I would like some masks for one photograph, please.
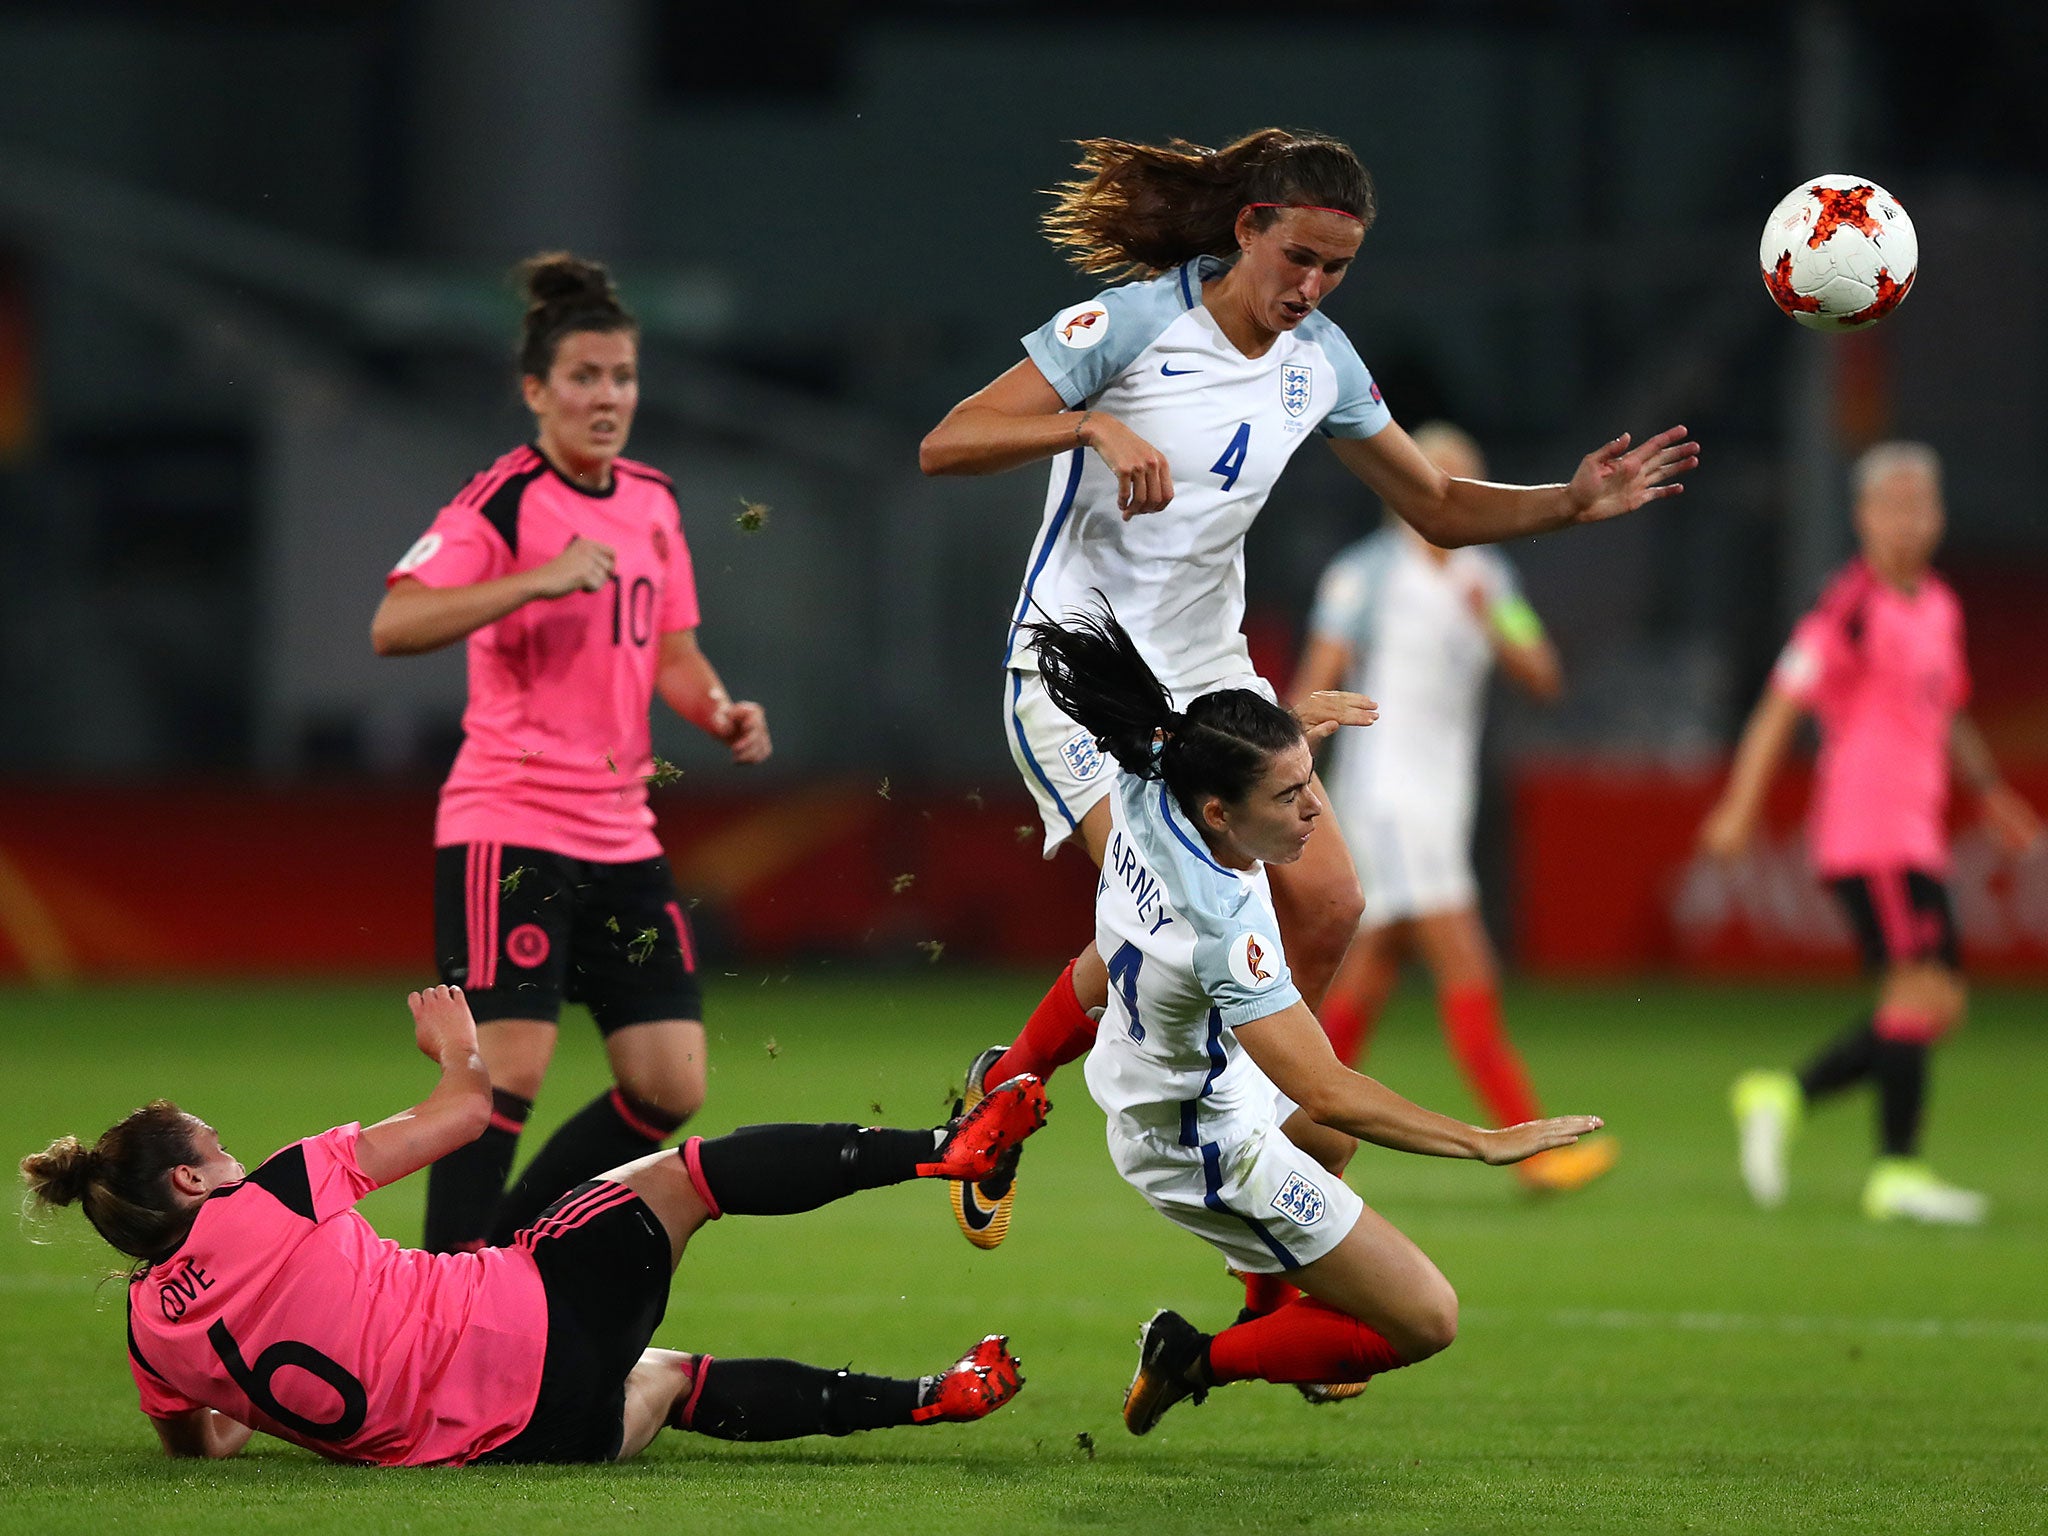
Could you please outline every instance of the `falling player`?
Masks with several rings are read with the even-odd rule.
[[[1337,729],[1331,722],[1305,732],[1295,716],[1252,688],[1201,693],[1181,712],[1110,612],[1023,626],[1049,699],[1091,732],[1121,769],[1113,778],[1107,853],[1095,907],[1095,939],[1111,979],[1109,1008],[1085,1068],[1090,1090],[1107,1115],[1108,1150],[1119,1171],[1165,1218],[1211,1243],[1235,1271],[1265,1280],[1273,1306],[1211,1336],[1170,1310],[1156,1314],[1141,1333],[1141,1362],[1123,1408],[1129,1429],[1144,1435],[1177,1400],[1235,1380],[1353,1384],[1446,1348],[1456,1333],[1457,1299],[1448,1282],[1416,1245],[1363,1203],[1340,1177],[1360,1138],[1406,1152],[1510,1163],[1574,1142],[1602,1122],[1577,1115],[1486,1131],[1421,1108],[1341,1064],[1292,979],[1267,874],[1302,858],[1323,812],[1309,741]]]
[[[491,1088],[462,992],[446,985],[410,995],[417,1044],[442,1072],[421,1104],[367,1128],[351,1123],[291,1144],[246,1174],[211,1126],[162,1099],[133,1112],[88,1147],[67,1136],[20,1164],[33,1198],[42,1205],[80,1204],[102,1238],[138,1262],[129,1284],[128,1351],[142,1406],[170,1456],[232,1457],[259,1430],[344,1461],[391,1465],[628,1460],[666,1426],[733,1440],[768,1440],[985,1417],[1023,1384],[1003,1337],[991,1334],[944,1372],[905,1381],[768,1359],[734,1359],[648,1348],[685,1246],[704,1223],[727,1214],[787,1214],[913,1177],[972,1177],[1044,1121],[1044,1091],[1031,1079],[1002,1085],[965,1118],[932,1132],[833,1125],[765,1125],[647,1155],[578,1186],[504,1247],[434,1255],[378,1239],[355,1202],[470,1141],[491,1115]]]
[[[1918,1158],[1931,1047],[1961,1021],[1966,1004],[1953,912],[1944,882],[1949,860],[1946,817],[1951,762],[1978,796],[1994,832],[2011,849],[2024,848],[2041,834],[2034,811],[2002,780],[1982,735],[1962,711],[1968,688],[1961,609],[1952,590],[1929,566],[1945,525],[1939,458],[1925,445],[1895,441],[1870,448],[1854,466],[1855,526],[1862,553],[1835,576],[1813,611],[1798,624],[1740,740],[1729,784],[1700,831],[1703,850],[1722,859],[1738,856],[1753,835],[1770,780],[1803,712],[1815,715],[1821,738],[1808,832],[1813,866],[1839,898],[1879,987],[1875,1008],[1814,1056],[1799,1072],[1753,1071],[1738,1079],[1733,1091],[1743,1177],[1757,1204],[1773,1208],[1785,1199],[1789,1145],[1807,1108],[1866,1080],[1877,1086],[1879,1156],[1863,1188],[1862,1207],[1871,1219],[1973,1225],[1987,1214],[1985,1197],[1942,1180]]]
[[[1561,690],[1560,662],[1505,558],[1492,548],[1443,549],[1395,518],[1336,557],[1321,581],[1306,650],[1289,692],[1298,709],[1316,692],[1341,687],[1372,697],[1382,714],[1372,731],[1347,733],[1335,744],[1330,799],[1364,889],[1364,923],[1331,984],[1319,1017],[1340,1062],[1357,1064],[1408,952],[1419,953],[1435,980],[1444,1036],[1467,1082],[1495,1125],[1516,1124],[1542,1115],[1526,1070],[1504,1031],[1494,954],[1479,913],[1470,849],[1477,800],[1480,736],[1488,676],[1494,664],[1537,699],[1553,700]],[[1616,1143],[1605,1135],[1523,1160],[1515,1171],[1530,1188],[1549,1191],[1576,1189],[1608,1170]],[[1458,479],[1483,480],[1486,466],[1475,442],[1457,427],[1434,421],[1416,430],[1415,443],[1441,471]]]
[[[1632,449],[1624,434],[1586,456],[1568,484],[1506,486],[1444,474],[1397,425],[1349,340],[1319,309],[1344,278],[1377,211],[1372,180],[1351,150],[1338,140],[1268,128],[1215,151],[1178,140],[1164,147],[1108,139],[1084,140],[1080,176],[1060,189],[1045,229],[1083,272],[1138,278],[1068,307],[1023,340],[1026,358],[956,406],[924,440],[919,461],[928,474],[988,474],[1052,460],[1046,505],[1013,618],[1078,613],[1098,590],[1117,607],[1141,653],[1177,700],[1227,686],[1274,694],[1252,668],[1243,637],[1243,538],[1296,447],[1315,434],[1398,516],[1444,547],[1509,538],[1618,516],[1682,489],[1677,478],[1697,464],[1697,446],[1676,426]],[[1046,856],[1076,835],[1098,866],[1109,834],[1111,778],[1091,733],[1048,700],[1029,649],[1013,638],[1006,657],[1005,733],[1044,822]],[[1360,887],[1340,835],[1322,835],[1272,875],[1272,898],[1298,986],[1309,1007],[1318,1007],[1361,917]],[[1019,1070],[1043,1076],[1086,1050],[1108,990],[1103,958],[1090,945],[1056,982],[1011,1047],[984,1052],[968,1070],[968,1095]],[[956,1216],[971,1242],[990,1247],[1006,1233],[1014,1188],[1004,1176],[991,1190],[954,1190]],[[1306,719],[1359,725],[1372,718],[1368,700],[1328,694],[1313,700]]]
[[[558,254],[535,257],[519,269],[529,299],[518,365],[538,436],[471,480],[392,572],[371,633],[379,654],[417,654],[467,639],[469,692],[462,746],[442,792],[435,837],[435,943],[441,978],[468,988],[495,1094],[491,1124],[479,1138],[436,1163],[429,1178],[425,1246],[434,1252],[505,1241],[570,1186],[663,1142],[700,1106],[705,1090],[705,1033],[692,932],[655,830],[646,790],[654,771],[648,716],[653,696],[729,748],[735,763],[759,764],[772,750],[762,707],[731,699],[697,641],[698,597],[674,491],[663,474],[621,456],[638,406],[637,331],[602,265]],[[552,1058],[563,1000],[586,1002],[602,1035],[615,1085],[568,1119],[506,1191],[517,1142]]]

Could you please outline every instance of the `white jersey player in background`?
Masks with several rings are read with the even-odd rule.
[[[1226,685],[1274,695],[1253,670],[1243,642],[1243,537],[1292,453],[1310,434],[1326,436],[1338,457],[1398,515],[1444,546],[1499,540],[1617,516],[1682,489],[1676,478],[1697,464],[1697,447],[1673,427],[1631,451],[1625,434],[1585,457],[1569,484],[1511,487],[1445,475],[1393,421],[1364,363],[1318,305],[1341,283],[1377,210],[1371,178],[1347,146],[1330,139],[1267,128],[1216,151],[1178,141],[1162,147],[1105,139],[1083,141],[1079,178],[1060,188],[1045,229],[1085,272],[1139,278],[1068,307],[1024,340],[1026,358],[956,406],[922,443],[919,462],[928,474],[989,474],[1051,459],[1048,498],[1013,619],[1073,614],[1098,589],[1121,606],[1139,651],[1178,700]],[[1099,865],[1110,832],[1109,773],[1089,732],[1046,699],[1031,654],[1012,645],[1005,655],[1004,728],[1045,823],[1047,855],[1076,834]],[[1303,998],[1317,1006],[1358,926],[1361,892],[1341,837],[1323,835],[1272,879],[1272,901]],[[968,1095],[1021,1070],[1043,1076],[1086,1050],[1109,986],[1103,959],[1092,944],[1058,980],[1012,1047],[984,1052],[969,1070]],[[1006,1233],[1013,1189],[1001,1179],[984,1191],[955,1190],[955,1213],[971,1241],[990,1247]],[[1369,700],[1324,695],[1308,718],[1366,724]]]
[[[1492,548],[1443,549],[1392,517],[1386,526],[1337,555],[1320,581],[1307,647],[1289,693],[1298,703],[1319,690],[1341,687],[1372,696],[1381,710],[1377,726],[1335,742],[1329,778],[1333,808],[1362,880],[1364,923],[1331,984],[1319,1016],[1339,1061],[1358,1063],[1407,953],[1418,953],[1435,981],[1443,1032],[1452,1057],[1496,1126],[1539,1118],[1538,1096],[1503,1028],[1496,961],[1481,918],[1470,850],[1479,789],[1479,759],[1487,685],[1495,665],[1538,700],[1554,700],[1563,686],[1559,661],[1506,558]],[[1535,1190],[1579,1188],[1612,1166],[1615,1141],[1604,1136],[1525,1160],[1516,1173]],[[1428,423],[1413,434],[1417,446],[1447,475],[1482,479],[1485,463],[1474,440],[1448,423]]]
[[[1406,1152],[1511,1163],[1573,1142],[1602,1123],[1581,1115],[1486,1131],[1426,1110],[1339,1064],[1291,975],[1267,876],[1303,858],[1324,808],[1312,772],[1311,741],[1337,729],[1326,721],[1309,730],[1262,691],[1238,687],[1202,693],[1180,711],[1111,612],[1024,626],[1049,698],[1088,729],[1113,761],[1105,864],[1097,887],[1095,942],[1107,960],[1111,999],[1085,1075],[1107,1118],[1108,1149],[1119,1172],[1161,1215],[1219,1249],[1234,1270],[1266,1280],[1270,1305],[1212,1336],[1165,1310],[1143,1328],[1139,1369],[1124,1403],[1127,1427],[1143,1435],[1173,1403],[1230,1381],[1354,1384],[1439,1352],[1455,1337],[1458,1301],[1447,1280],[1414,1243],[1365,1205],[1340,1176],[1362,1138]]]

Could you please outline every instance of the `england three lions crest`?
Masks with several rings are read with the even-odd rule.
[[[1281,390],[1283,407],[1291,418],[1300,418],[1305,414],[1311,403],[1313,370],[1310,366],[1302,364],[1283,364],[1280,373]]]

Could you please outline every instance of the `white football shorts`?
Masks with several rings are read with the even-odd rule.
[[[1122,1134],[1112,1121],[1107,1138],[1112,1159],[1122,1176],[1164,1217],[1219,1249],[1231,1267],[1247,1273],[1276,1273],[1295,1269],[1327,1254],[1349,1233],[1364,1211],[1363,1201],[1349,1186],[1292,1143],[1277,1122],[1225,1147],[1210,1142],[1190,1149],[1165,1136]]]
[[[1089,810],[1108,795],[1118,765],[1098,750],[1091,734],[1057,708],[1046,694],[1036,671],[1006,670],[1004,678],[1004,731],[1013,759],[1039,810],[1045,833],[1042,856],[1049,860],[1076,831]],[[1277,698],[1271,686],[1257,674],[1249,673],[1221,680],[1204,693],[1229,688],[1248,688],[1271,700]]]
[[[1470,816],[1454,806],[1414,806],[1400,812],[1338,801],[1337,818],[1358,873],[1364,897],[1363,927],[1372,927],[1434,913],[1475,907],[1479,890],[1470,857]]]

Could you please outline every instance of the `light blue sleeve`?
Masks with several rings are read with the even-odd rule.
[[[1303,326],[1308,338],[1318,344],[1330,360],[1337,375],[1337,403],[1317,427],[1324,436],[1362,438],[1374,436],[1394,420],[1376,383],[1342,330],[1317,311]]]
[[[1069,408],[1081,408],[1113,380],[1190,305],[1182,300],[1184,285],[1175,271],[1155,279],[1109,289],[1090,300],[1063,309],[1039,329],[1022,338],[1025,352]]]
[[[1320,581],[1309,624],[1310,635],[1350,646],[1354,653],[1365,645],[1374,610],[1378,602],[1387,561],[1387,536],[1384,530],[1350,546],[1333,559]]]
[[[1239,882],[1234,901],[1222,911],[1198,908],[1189,914],[1197,936],[1192,960],[1197,983],[1211,1000],[1224,1024],[1236,1028],[1281,1011],[1301,1000],[1279,940],[1277,917],[1255,888]]]

